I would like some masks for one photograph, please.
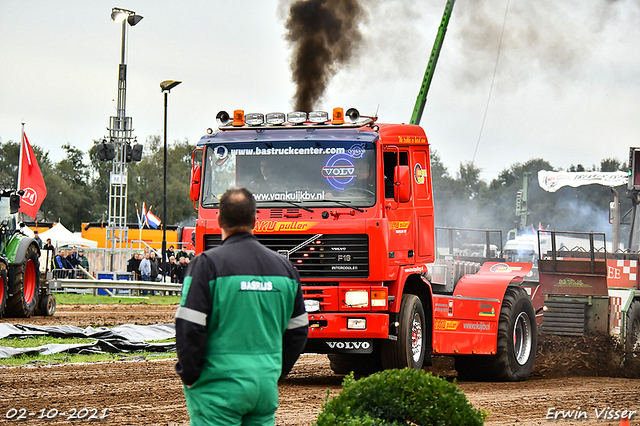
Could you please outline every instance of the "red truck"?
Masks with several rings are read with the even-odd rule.
[[[332,369],[340,374],[352,371],[362,374],[385,368],[420,368],[431,363],[432,355],[454,355],[460,378],[502,381],[526,380],[532,371],[538,334],[532,300],[521,284],[533,265],[528,263],[486,262],[482,266],[454,259],[436,264],[434,210],[428,139],[420,125],[378,124],[376,117],[361,117],[356,110],[334,109],[331,117],[327,112],[251,114],[236,110],[231,118],[225,111],[218,114],[219,129],[203,136],[194,152],[190,196],[198,210],[195,234],[196,254],[221,244],[221,231],[217,221],[219,196],[230,186],[245,186],[255,195],[258,211],[254,233],[261,243],[288,258],[301,275],[311,334],[305,352],[329,354]]]

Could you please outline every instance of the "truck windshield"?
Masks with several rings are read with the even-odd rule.
[[[338,141],[305,143],[284,141],[270,143],[260,142],[213,145],[207,148],[204,167],[202,207],[217,207],[220,197],[226,189],[232,186],[245,187],[251,191],[261,207],[283,208],[283,201],[302,203],[306,206],[336,206],[336,200],[350,207],[369,207],[374,205],[376,196],[375,147],[374,143],[359,143]]]

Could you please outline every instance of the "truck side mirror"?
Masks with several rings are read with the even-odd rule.
[[[409,166],[404,165],[400,165],[395,167],[394,172],[394,200],[397,202],[408,202],[411,197],[411,178]]]
[[[14,214],[18,213],[20,206],[20,202],[21,196],[17,194],[11,194],[10,197],[10,214]]]
[[[199,198],[200,191],[201,173],[201,165],[194,165],[191,171],[190,192],[190,199],[195,203]]]

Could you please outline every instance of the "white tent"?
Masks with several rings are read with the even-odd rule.
[[[52,239],[52,243],[55,247],[70,246],[80,246],[92,248],[97,248],[98,243],[95,241],[83,238],[79,235],[68,230],[60,223],[57,223],[50,229],[40,234],[41,239],[45,244],[48,238]]]

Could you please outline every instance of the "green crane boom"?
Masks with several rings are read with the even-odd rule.
[[[416,102],[411,119],[410,124],[420,124],[421,119],[426,102],[427,94],[432,81],[435,69],[445,36],[447,28],[452,12],[455,0],[448,0],[446,4],[441,23],[438,32],[430,57],[419,93]]]

